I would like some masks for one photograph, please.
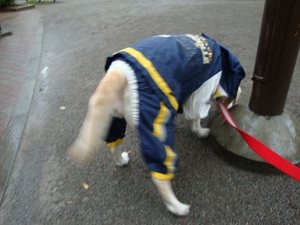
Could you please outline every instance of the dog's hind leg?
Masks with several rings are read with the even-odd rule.
[[[183,216],[189,214],[190,206],[182,203],[178,200],[173,191],[171,184],[171,180],[174,176],[174,171],[177,164],[177,154],[173,151],[174,141],[174,127],[175,129],[174,119],[175,113],[168,108],[164,102],[160,102],[154,94],[144,92],[140,94],[140,120],[138,128],[141,144],[141,150],[148,168],[151,173],[152,179],[160,194],[167,209],[174,214],[179,216]]]
[[[171,181],[169,180],[160,180],[155,178],[151,178],[158,189],[158,190],[162,198],[167,209],[174,214],[179,216],[183,216],[187,215],[190,211],[190,205],[184,204],[179,201],[175,195],[172,188]]]

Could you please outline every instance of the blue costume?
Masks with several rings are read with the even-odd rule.
[[[231,52],[211,38],[203,34],[199,35],[166,35],[156,36],[141,40],[130,47],[123,49],[107,59],[105,69],[108,70],[112,62],[116,60],[121,60],[127,63],[134,70],[138,87],[138,94],[139,116],[137,127],[140,138],[142,154],[152,176],[159,179],[171,179],[177,162],[177,157],[174,151],[174,118],[179,108],[188,98],[192,94],[206,81],[221,72],[221,76],[219,82],[221,86],[231,98],[235,98],[241,81],[245,75],[244,71],[238,60]],[[115,147],[121,143],[125,134],[126,122],[123,118],[114,118],[106,140],[109,147]]]

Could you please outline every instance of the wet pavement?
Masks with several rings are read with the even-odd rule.
[[[24,131],[14,132],[19,123],[17,117],[1,143],[1,154],[15,149],[16,155],[7,188],[2,188],[1,192],[5,191],[0,210],[0,224],[164,224],[300,224],[300,188],[299,184],[266,165],[252,162],[232,155],[223,150],[212,137],[200,139],[191,133],[188,125],[180,115],[177,119],[176,137],[176,149],[180,156],[180,164],[174,182],[174,189],[179,199],[192,205],[191,214],[184,218],[178,218],[168,213],[158,195],[138,151],[138,140],[134,130],[129,130],[124,146],[130,152],[131,162],[126,168],[118,168],[113,164],[108,150],[102,146],[97,155],[89,164],[83,166],[77,165],[67,158],[66,151],[76,136],[86,111],[88,99],[102,76],[105,57],[139,39],[152,35],[174,33],[197,33],[204,32],[224,43],[239,57],[246,70],[247,76],[242,85],[243,93],[241,103],[247,105],[251,91],[251,73],[253,69],[263,8],[263,1],[245,0],[238,1],[228,0],[201,1],[197,0],[136,1],[132,0],[116,1],[90,1],[69,0],[50,5],[37,7],[32,13],[40,13],[39,27],[40,37],[35,46],[35,55],[30,74],[37,77],[35,85],[27,87],[19,96],[34,90],[31,105],[15,107],[29,116],[21,118],[26,124]],[[299,103],[300,95],[297,89],[300,84],[300,62],[298,58],[287,102],[286,107],[299,121],[300,117]],[[88,190],[83,187],[83,181],[89,185]],[[17,147],[11,147],[11,142],[16,142]]]
[[[36,10],[35,11],[9,12],[0,12],[0,19],[3,32],[8,31],[12,32],[13,35],[0,38],[0,48],[1,52],[0,59],[0,95],[1,93],[0,102],[0,138],[2,137],[7,126],[9,120],[12,113],[23,84],[25,82],[29,79],[29,75],[27,72],[28,65],[32,57],[32,48],[34,44],[34,39],[38,33],[37,31],[40,24],[39,25],[40,12]]]
[[[12,35],[0,39],[0,102],[0,137],[1,141],[0,150],[0,198],[2,199],[17,154],[29,113],[35,85],[37,80],[38,70],[39,65],[43,33],[43,25],[41,17],[41,12],[37,10],[32,11],[10,12],[0,12],[0,18],[1,26],[4,31],[11,31]]]

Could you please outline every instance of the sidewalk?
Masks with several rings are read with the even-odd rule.
[[[29,59],[30,47],[32,43],[31,33],[34,27],[36,30],[36,25],[29,19],[33,19],[31,15],[24,17],[24,15],[15,13],[5,13],[1,12],[0,15],[0,20],[2,23],[3,30],[13,30],[13,35],[0,39],[0,91],[0,134],[1,140],[7,126],[9,119],[15,105],[17,96],[18,96],[26,75],[27,66]],[[27,18],[30,20],[27,23]],[[12,20],[12,16],[14,19]],[[6,18],[10,18],[9,20]]]
[[[0,20],[3,31],[12,31],[12,35],[0,39],[0,128],[0,178],[0,198],[5,190],[5,188],[21,139],[26,123],[29,111],[34,88],[36,81],[37,71],[40,58],[41,44],[42,35],[41,28],[41,13],[37,10],[27,10],[29,11],[9,12],[0,12]]]

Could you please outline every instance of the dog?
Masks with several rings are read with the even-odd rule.
[[[200,138],[208,136],[210,129],[201,126],[201,120],[207,117],[213,101],[222,101],[229,106],[233,104],[238,97],[240,83],[246,74],[237,58],[226,48],[212,38],[202,33],[198,35],[187,34],[183,35],[159,35],[144,39],[118,52],[107,58],[105,69],[106,73],[89,100],[87,113],[78,137],[68,151],[69,155],[75,160],[82,162],[90,158],[101,140],[106,142],[112,153],[112,157],[118,167],[127,165],[129,161],[129,154],[120,147],[124,138],[127,123],[132,126],[137,128],[140,140],[141,150],[145,163],[150,171],[151,177],[167,209],[172,213],[179,216],[187,215],[190,210],[190,206],[179,201],[173,191],[171,184],[177,164],[177,156],[174,150],[174,118],[179,111],[183,111],[185,118],[191,121],[192,129]]]

